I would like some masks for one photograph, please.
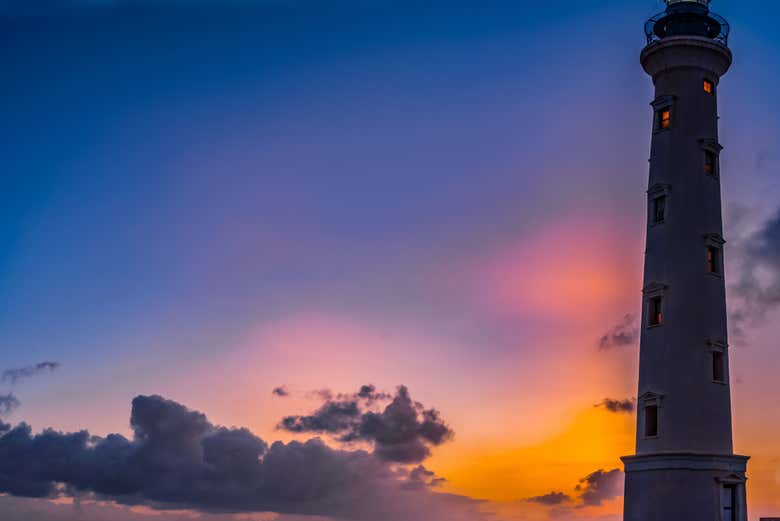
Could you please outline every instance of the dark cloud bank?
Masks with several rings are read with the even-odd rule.
[[[729,287],[730,323],[732,332],[740,339],[745,337],[749,328],[762,325],[770,313],[780,308],[780,226],[780,211],[759,230],[759,231],[736,245],[741,263],[741,269],[736,282]]]
[[[422,466],[412,468],[394,463],[423,460],[429,446],[443,442],[451,433],[435,412],[411,401],[407,390],[402,387],[381,414],[363,410],[369,400],[376,398],[374,391],[358,400],[359,415],[347,410],[344,421],[312,428],[304,418],[326,417],[325,410],[341,401],[327,402],[312,417],[292,417],[290,430],[327,433],[372,444],[375,451],[334,449],[318,439],[269,444],[245,429],[219,427],[209,422],[205,415],[158,396],[139,396],[133,400],[131,416],[132,440],[116,434],[104,438],[92,436],[87,432],[61,433],[49,429],[34,435],[26,424],[0,429],[0,493],[29,498],[76,497],[163,509],[185,509],[211,513],[270,512],[294,515],[314,515],[358,521],[476,521],[484,518],[478,511],[481,502],[432,490],[442,481]]]

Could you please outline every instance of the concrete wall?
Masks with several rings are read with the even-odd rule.
[[[667,192],[667,216],[662,224],[648,223],[644,281],[646,292],[643,307],[640,360],[637,454],[673,451],[732,454],[732,439],[730,388],[728,377],[724,383],[713,382],[712,342],[727,345],[727,324],[725,280],[708,272],[706,264],[707,236],[719,240],[722,234],[720,178],[706,175],[704,169],[704,143],[718,143],[717,96],[705,92],[703,86],[705,78],[717,85],[730,59],[730,51],[703,38],[679,37],[664,40],[648,47],[643,54],[643,66],[652,75],[656,89],[655,108],[667,106],[672,110],[671,129],[655,129],[652,138],[649,188]],[[642,396],[646,393],[657,393],[659,433],[657,437],[645,438]],[[663,326],[648,327],[648,300],[652,294],[663,296]]]

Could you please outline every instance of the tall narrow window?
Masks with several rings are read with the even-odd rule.
[[[724,485],[722,490],[721,497],[722,510],[721,521],[737,521],[737,496],[736,492],[737,490],[735,485]]]
[[[725,367],[725,357],[724,353],[718,351],[712,353],[713,371],[713,380],[716,382],[725,382],[725,376],[726,372]]]
[[[666,130],[671,128],[671,108],[664,108],[659,111],[658,116],[658,128],[661,130]]]
[[[703,83],[704,91],[709,94],[714,94],[715,90],[714,84],[712,81],[708,80],[704,80],[704,85]]]
[[[653,224],[658,224],[664,222],[666,217],[666,203],[667,201],[666,196],[662,195],[653,199],[652,211],[653,219]]]
[[[722,268],[721,251],[719,248],[712,246],[707,246],[707,265],[709,273],[716,274],[722,274]]]
[[[658,405],[649,405],[645,407],[645,437],[654,437],[658,436]]]
[[[705,160],[704,167],[705,173],[710,176],[717,176],[717,156],[713,151],[709,150],[704,151],[705,156]]]
[[[649,303],[648,316],[648,326],[657,326],[663,324],[663,314],[662,309],[663,299],[661,296],[657,296],[650,299]]]

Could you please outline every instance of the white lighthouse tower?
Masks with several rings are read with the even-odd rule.
[[[728,45],[729,23],[709,9],[709,0],[667,0],[667,9],[646,23],[647,45],[641,53],[641,64],[655,84],[654,112],[648,193],[648,221],[644,279],[638,402],[636,455],[623,458],[626,474],[624,521],[747,521],[745,474],[748,457],[733,454],[725,281],[722,226],[718,122],[718,84],[733,62]]]

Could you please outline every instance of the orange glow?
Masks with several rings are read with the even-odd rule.
[[[507,444],[489,446],[474,444],[444,451],[431,462],[431,466],[447,477],[452,491],[497,501],[515,501],[519,499],[548,493],[553,490],[563,490],[571,495],[576,494],[573,490],[579,480],[598,469],[622,468],[619,457],[634,452],[634,438],[635,416],[626,414],[616,415],[590,406],[571,417],[569,423],[562,431],[535,445],[521,446]]]
[[[714,91],[714,86],[712,82],[708,80],[704,80],[704,91],[709,94],[712,94]]]
[[[660,123],[662,129],[669,129],[671,124],[671,111],[670,109],[666,109],[661,112],[661,116]]]

